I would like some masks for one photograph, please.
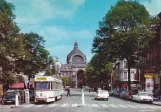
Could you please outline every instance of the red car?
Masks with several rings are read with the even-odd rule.
[[[128,100],[132,100],[132,92],[126,92],[124,96],[124,99]]]

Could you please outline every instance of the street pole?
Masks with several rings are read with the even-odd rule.
[[[19,105],[18,95],[16,93],[15,100],[15,106],[18,107]]]
[[[77,83],[77,72],[76,75],[76,90],[78,88]]]
[[[85,106],[85,102],[83,89],[82,90],[82,102],[81,106]]]
[[[112,78],[113,80],[112,76],[113,78],[112,73],[111,71],[111,91],[113,88],[112,89],[113,85],[112,86],[113,82]]]

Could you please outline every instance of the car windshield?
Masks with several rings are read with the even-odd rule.
[[[36,88],[34,89],[39,90],[49,90],[50,88],[50,83],[48,82],[36,82],[35,86],[36,84]]]
[[[107,94],[109,92],[107,91],[99,91],[99,94]]]
[[[5,95],[9,96],[13,96],[17,93],[14,91],[12,92],[7,92],[7,94]]]

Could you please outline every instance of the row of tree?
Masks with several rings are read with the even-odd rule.
[[[2,84],[7,84],[14,83],[16,79],[15,75],[18,73],[22,72],[32,78],[32,74],[36,74],[38,72],[48,68],[48,64],[53,63],[53,60],[49,53],[45,48],[44,45],[45,41],[43,37],[38,34],[33,32],[29,33],[21,33],[19,28],[14,20],[16,16],[13,12],[14,8],[15,8],[14,5],[4,0],[0,0],[0,67],[2,68],[2,72],[0,74],[0,81],[4,83]],[[54,72],[53,69],[52,72]]]
[[[152,17],[143,5],[136,1],[128,0],[130,1],[124,0],[119,0],[115,6],[112,6],[105,16],[102,21],[99,22],[99,27],[96,32],[96,36],[93,41],[93,46],[92,51],[94,55],[87,67],[86,72],[87,78],[88,76],[89,81],[94,81],[90,83],[93,83],[98,80],[99,80],[99,82],[103,81],[103,80],[105,76],[109,76],[111,72],[112,63],[116,62],[116,60],[121,60],[126,59],[127,61],[128,75],[128,87],[129,91],[131,89],[130,78],[130,69],[139,59],[139,57],[146,57],[147,51],[149,46],[148,46],[151,39],[155,36],[157,27],[160,20],[156,17]]]

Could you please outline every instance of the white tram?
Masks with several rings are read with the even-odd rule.
[[[34,83],[35,87],[34,85],[35,95],[35,103],[42,102],[53,102],[57,100],[62,98],[62,95],[64,91],[63,89],[62,80],[61,78],[57,78],[50,76],[36,76],[34,80]]]

